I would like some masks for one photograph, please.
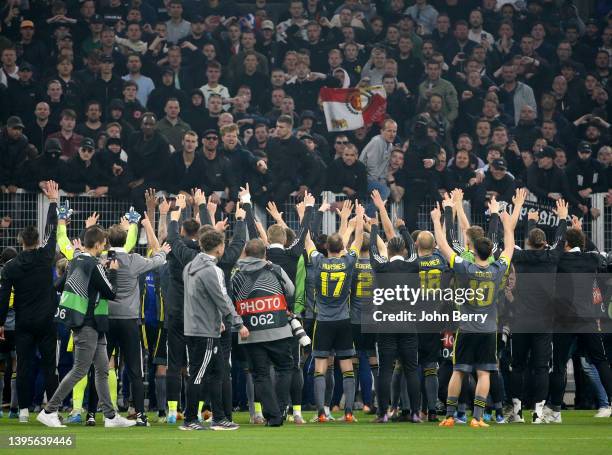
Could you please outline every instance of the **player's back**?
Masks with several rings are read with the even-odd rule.
[[[450,266],[455,273],[456,281],[455,293],[462,315],[467,316],[467,320],[462,320],[459,325],[460,330],[467,332],[495,332],[497,325],[497,304],[498,294],[503,285],[505,275],[511,262],[504,256],[486,266],[482,266],[465,260],[454,254],[451,258]],[[466,292],[464,301],[460,301],[458,291]],[[479,315],[477,320],[474,315]]]
[[[374,277],[372,268],[369,257],[359,257],[355,265],[355,269],[352,278],[352,282],[350,300],[350,315],[351,323],[356,324],[361,324],[361,312],[363,307],[372,303],[372,299],[374,283]]]
[[[351,293],[351,282],[353,273],[357,259],[357,255],[356,251],[352,250],[345,255],[338,257],[325,257],[317,252],[313,253],[311,257],[315,273],[316,285],[315,311],[317,321],[336,321],[350,318],[349,309],[349,301]]]

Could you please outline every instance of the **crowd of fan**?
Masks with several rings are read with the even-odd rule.
[[[256,203],[285,202],[290,194],[329,190],[365,201],[373,188],[403,204],[406,218],[412,220],[419,205],[428,198],[440,201],[440,192],[461,188],[477,210],[484,210],[491,195],[508,202],[516,187],[526,186],[542,205],[563,197],[570,202],[573,213],[597,217],[588,197],[593,193],[612,193],[612,150],[609,137],[612,120],[612,19],[610,2],[590,1],[594,18],[582,19],[572,1],[516,0],[306,0],[275,3],[261,0],[238,4],[223,0],[81,0],[8,0],[0,13],[0,123],[5,124],[0,136],[0,187],[3,193],[39,189],[45,180],[57,180],[66,192],[130,199],[142,206],[144,190],[151,187],[176,194],[197,187],[217,196],[231,213],[240,186],[248,181]],[[343,133],[328,133],[318,94],[321,87],[351,87],[383,85],[387,95],[387,121]]]

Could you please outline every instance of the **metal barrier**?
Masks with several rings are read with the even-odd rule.
[[[20,191],[15,194],[0,194],[0,247],[4,248],[8,246],[16,247],[18,243],[18,234],[25,226],[34,225],[43,233],[49,203],[41,193],[28,193]],[[98,212],[100,225],[107,227],[117,222],[129,209],[131,202],[103,197],[96,198],[85,195],[67,196],[62,193],[62,201],[68,200],[73,211],[72,219],[68,226],[68,237],[73,238],[78,237],[84,228],[86,218],[94,212]],[[606,193],[592,194],[591,201],[592,207],[599,209],[602,214],[596,219],[588,217],[583,220],[583,229],[601,251],[612,251],[612,207],[606,205]],[[534,200],[527,200],[522,217],[530,210],[540,210],[542,226],[550,234],[558,222],[550,206],[539,204]],[[295,206],[297,198],[293,196],[279,208],[288,226],[297,231],[299,222]],[[419,229],[432,230],[430,212],[434,206],[433,200],[426,200],[421,206],[418,214],[417,225]],[[322,233],[329,234],[337,231],[339,220],[334,210],[323,214]],[[473,214],[468,201],[464,201],[464,209],[471,223],[488,229],[488,216],[484,214]],[[265,228],[273,222],[265,207],[255,205],[254,214]],[[325,199],[331,204],[347,199],[346,195],[324,192],[315,199],[318,205]],[[389,213],[392,221],[403,217],[403,203],[394,202],[389,205]],[[519,226],[516,231],[517,244],[522,245],[524,230]],[[228,239],[233,233],[233,214],[228,217],[229,226],[226,232]]]

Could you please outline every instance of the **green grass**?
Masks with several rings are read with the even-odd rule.
[[[76,450],[54,450],[54,453],[122,455],[126,454],[177,455],[187,453],[228,454],[239,453],[245,455],[286,453],[323,455],[328,454],[366,454],[422,453],[466,454],[485,453],[490,455],[547,453],[582,454],[612,454],[612,418],[602,419],[593,418],[594,411],[568,411],[563,413],[563,425],[542,425],[520,424],[493,425],[485,429],[472,429],[464,425],[451,428],[438,428],[436,424],[391,423],[383,425],[369,423],[372,417],[357,413],[358,423],[348,424],[338,421],[325,424],[287,425],[280,428],[270,428],[246,424],[249,415],[241,413],[235,415],[235,420],[243,425],[239,430],[231,432],[182,432],[173,425],[153,423],[151,428],[104,429],[101,423],[94,428],[74,424],[64,429],[45,428],[31,415],[31,424],[19,424],[17,420],[0,419],[0,446],[6,447],[7,436],[26,435],[54,435],[71,434],[76,436]],[[41,453],[41,449],[0,449],[0,453]],[[306,412],[308,419],[313,415]]]

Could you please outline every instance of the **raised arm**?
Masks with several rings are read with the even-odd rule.
[[[355,233],[353,242],[351,248],[359,254],[361,247],[363,243],[364,223],[365,208],[356,200],[355,203],[356,223],[355,224]]]
[[[379,230],[378,225],[374,224],[371,229],[370,238],[370,261],[372,268],[376,271],[380,270],[382,265],[388,262],[387,255],[386,247],[382,241],[382,246],[379,242],[381,240],[378,234]]]
[[[253,213],[253,209],[251,201],[251,197],[249,189],[249,184],[247,183],[245,187],[240,187],[239,198],[241,205],[245,212],[245,219],[248,233],[250,239],[260,238],[260,233],[256,225],[256,221]]]
[[[154,229],[152,223],[148,216],[149,210],[146,211],[144,217],[141,221],[141,224],[145,231],[147,238],[149,248],[154,252],[160,251],[160,244],[155,234]]]
[[[465,241],[465,233],[470,226],[470,223],[465,212],[463,204],[463,191],[459,189],[456,189],[451,192],[452,199],[454,203],[454,207],[456,211],[457,218],[459,225],[460,232]],[[458,234],[455,238],[459,239]],[[455,246],[453,243],[453,249]],[[463,247],[460,248],[463,250]]]
[[[441,212],[438,204],[431,212],[431,216],[434,228],[434,234],[437,245],[439,250],[445,258],[449,261],[455,252],[453,250],[449,245],[447,241],[446,236],[441,223]]]
[[[47,258],[51,260],[55,257],[55,254],[57,242],[57,226],[58,222],[57,205],[59,201],[59,187],[57,183],[51,180],[50,179],[43,190],[49,202],[49,206],[45,228],[45,232],[42,243],[42,248]]]
[[[567,230],[567,218],[569,213],[569,209],[568,204],[565,200],[561,199],[556,201],[556,212],[559,218],[559,223],[556,230],[554,240],[551,248],[561,252],[563,251],[565,234]]]
[[[286,248],[286,251],[292,256],[298,258],[304,250],[306,233],[308,232],[313,214],[315,199],[309,192],[304,196],[305,212],[304,217],[300,225],[296,238],[293,243]]]
[[[271,201],[269,201],[267,207],[267,211],[277,224],[278,224],[284,228],[288,227],[282,218],[283,212],[279,212],[277,207],[275,203]]]
[[[194,204],[198,207],[198,211],[200,219],[201,226],[208,225],[213,225],[207,208],[206,199],[205,193],[201,189],[197,188],[194,192],[193,199],[194,197]]]
[[[168,236],[168,232],[167,228],[168,220],[169,204],[163,196],[159,203],[159,215],[158,229],[157,236],[159,241],[164,242]]]
[[[353,205],[352,201],[348,200],[343,201],[341,209],[335,209],[340,218],[340,224],[338,232],[341,237],[344,237],[344,232],[348,227],[348,221],[353,209]]]
[[[173,256],[184,266],[186,265],[197,256],[198,252],[195,250],[186,246],[179,234],[179,227],[178,222],[180,218],[182,209],[185,209],[185,195],[179,194],[176,200],[176,205],[177,209],[171,213],[171,220],[168,229],[168,235],[167,239],[172,249]]]
[[[235,217],[236,221],[234,227],[234,233],[232,239],[226,248],[224,254],[219,260],[219,266],[225,269],[229,266],[233,267],[236,262],[239,258],[246,243],[245,211],[241,208],[241,204],[236,204]]]
[[[68,260],[72,260],[74,251],[67,235],[67,222],[70,218],[72,211],[69,207],[69,201],[66,200],[63,204],[59,204],[57,211],[58,219],[58,224],[56,238],[60,251]]]
[[[406,260],[410,262],[417,260],[418,254],[417,249],[414,240],[412,236],[405,225],[404,220],[398,219],[395,224],[399,226],[399,232],[404,241],[407,251],[407,256]]]
[[[372,199],[375,206],[380,214],[382,224],[385,235],[387,239],[392,239],[395,235],[395,231],[387,210],[385,206],[385,201],[383,201],[378,190],[373,190],[371,194]]]
[[[502,255],[510,261],[514,252],[515,243],[514,236],[514,230],[516,225],[513,221],[513,217],[504,210],[501,214],[500,218],[504,227],[504,249]]]

